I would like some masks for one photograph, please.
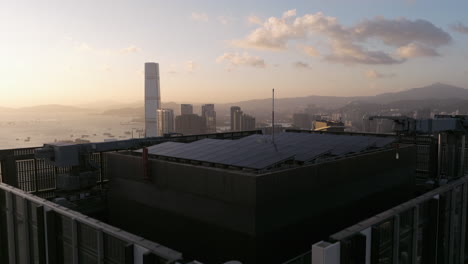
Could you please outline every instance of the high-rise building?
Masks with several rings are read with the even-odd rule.
[[[255,124],[255,118],[251,116],[244,113],[242,112],[240,107],[236,106],[232,106],[231,109],[231,131],[240,131],[251,130],[255,129],[256,125]]]
[[[250,130],[254,130],[256,126],[256,120],[255,118],[251,116],[246,114],[242,114],[241,117],[241,129],[239,130],[243,131]]]
[[[240,120],[242,113],[241,108],[237,106],[232,106],[230,109],[230,115],[231,123],[230,121],[231,131],[240,131],[240,126],[241,122]]]
[[[193,105],[189,104],[181,104],[181,115],[189,115],[193,114]]]
[[[158,134],[159,136],[163,136],[165,134],[171,133],[175,132],[174,125],[174,111],[171,109],[159,109],[157,110],[158,118]]]
[[[202,117],[205,118],[206,122],[206,125],[207,133],[216,133],[216,113],[214,108],[214,104],[206,104],[202,106]]]
[[[206,123],[205,118],[195,114],[182,114],[184,115],[176,116],[175,121],[175,131],[184,135],[205,134],[206,132]]]
[[[157,127],[158,123],[157,116],[157,111],[160,107],[160,88],[159,71],[159,67],[158,63],[150,62],[145,64],[145,137],[153,137],[158,136],[158,131]]]

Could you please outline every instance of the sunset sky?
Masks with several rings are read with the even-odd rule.
[[[143,98],[143,62],[158,62],[160,66],[162,101],[217,103],[270,97],[271,88],[275,88],[279,97],[291,97],[311,95],[332,95],[336,96],[371,95],[427,85],[437,81],[468,88],[468,1],[412,0],[373,0],[281,1],[173,0],[169,1],[77,0],[0,0],[0,106],[15,107],[31,105],[55,103],[76,105],[104,100],[132,103]]]

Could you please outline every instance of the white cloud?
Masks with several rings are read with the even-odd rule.
[[[251,16],[247,17],[247,23],[253,25],[261,25],[262,23],[261,17],[260,19],[259,17],[254,15],[249,15]]]
[[[315,47],[307,45],[298,45],[298,48],[303,51],[303,52],[309,56],[314,57],[318,57],[320,54]]]
[[[298,61],[294,63],[293,62],[293,66],[294,68],[303,69],[309,69],[311,68],[309,64],[304,62]]]
[[[261,58],[257,56],[252,56],[245,52],[243,53],[225,53],[217,58],[216,61],[217,63],[227,62],[229,66],[229,69],[239,66],[247,66],[259,68],[263,68],[267,67],[265,61]]]
[[[287,18],[296,16],[296,9],[291,9],[293,10],[289,10],[285,12],[284,11],[282,18],[285,19]]]
[[[408,58],[425,57],[429,57],[440,56],[440,55],[435,49],[416,43],[411,43],[411,44],[398,48],[397,53],[401,58]]]
[[[132,53],[136,53],[142,50],[138,47],[134,45],[132,45],[126,48],[121,49],[119,52],[123,54]]]
[[[209,20],[209,18],[207,14],[206,13],[202,13],[192,12],[191,17],[192,20],[197,21],[204,22],[208,22]]]
[[[272,50],[286,50],[290,41],[303,41],[313,37],[324,38],[329,43],[330,53],[322,55],[329,61],[348,64],[352,63],[369,64],[388,64],[403,63],[408,56],[397,58],[388,53],[385,46],[392,48],[401,48],[411,44],[426,48],[426,52],[418,53],[420,57],[426,54],[430,56],[429,49],[437,53],[436,48],[450,43],[452,39],[449,34],[426,20],[410,20],[405,18],[393,19],[378,18],[367,20],[350,27],[346,27],[339,23],[338,18],[327,16],[320,12],[296,17],[296,10],[288,10],[280,18],[271,17],[244,38],[231,43],[239,47]],[[369,49],[369,41],[378,40],[384,43],[380,49]],[[309,55],[316,53],[310,48]]]
[[[377,71],[373,69],[372,69],[365,72],[365,76],[370,79],[375,79],[388,78],[395,77],[396,75],[392,73],[393,74],[384,74]]]
[[[466,26],[460,22],[457,23],[450,26],[450,28],[454,31],[459,32],[457,33],[468,34],[468,26]]]

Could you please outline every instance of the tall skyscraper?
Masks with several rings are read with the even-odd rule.
[[[158,63],[150,62],[145,64],[145,137],[153,137],[158,136],[158,128],[157,130],[158,122],[157,111],[160,107],[160,86],[159,71],[159,67]]]
[[[206,122],[206,125],[207,133],[216,133],[216,113],[214,108],[214,104],[206,104],[202,106],[202,117],[205,118]]]
[[[157,110],[158,120],[158,134],[159,136],[163,136],[164,134],[171,133],[175,132],[174,125],[174,111],[171,109],[159,109]]]
[[[181,104],[181,115],[184,115],[193,114],[193,105],[189,104]]]
[[[251,116],[246,114],[242,114],[241,117],[241,126],[240,131],[254,130],[256,127],[256,120],[255,118]]]
[[[241,108],[237,106],[233,106],[232,108],[231,106],[231,131],[237,131],[254,130],[256,126],[256,122],[255,118],[251,116],[246,114],[241,111]]]
[[[242,114],[241,108],[237,106],[232,106],[230,109],[230,113],[231,113],[230,117],[231,121],[230,126],[231,124],[231,131],[240,131],[240,117]]]

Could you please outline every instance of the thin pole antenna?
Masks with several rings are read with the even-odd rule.
[[[275,131],[274,114],[274,100],[275,92],[273,87],[272,92],[272,141],[274,145],[275,141]]]

